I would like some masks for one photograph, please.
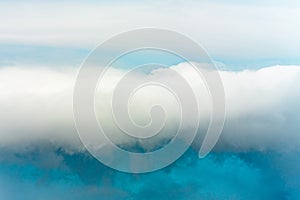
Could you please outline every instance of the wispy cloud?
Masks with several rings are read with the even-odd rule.
[[[206,1],[194,2],[190,1],[166,2],[153,2],[145,4],[135,2],[125,4],[121,2],[116,3],[78,2],[70,4],[65,2],[39,2],[29,3],[16,2],[10,3],[0,2],[0,42],[3,43],[60,46],[94,47],[102,41],[117,33],[142,27],[155,27],[171,29],[186,34],[205,46],[212,55],[217,58],[226,58],[231,61],[245,59],[251,62],[252,58],[259,59],[294,59],[298,57],[300,36],[300,30],[298,23],[300,16],[299,7],[290,2],[285,2],[287,6],[277,6],[273,2],[257,4],[245,3],[224,3],[220,1],[210,2]]]

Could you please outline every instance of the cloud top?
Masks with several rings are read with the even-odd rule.
[[[239,151],[276,149],[282,151],[300,148],[299,137],[300,107],[298,103],[300,99],[300,66],[273,66],[254,71],[247,70],[236,72],[220,71],[225,90],[227,119],[222,135],[215,150],[226,151],[232,150]],[[82,148],[76,133],[72,112],[72,93],[77,70],[73,69],[58,70],[45,67],[41,68],[10,67],[0,69],[1,92],[0,97],[1,120],[0,131],[0,146],[17,148],[41,141],[51,142],[64,147],[78,150]],[[172,123],[170,123],[165,136],[173,133],[179,120],[178,115],[178,108],[171,94],[152,87],[146,87],[141,92],[137,93],[131,105],[134,118],[141,124],[146,123],[149,119],[145,108],[155,101],[160,101],[167,105]],[[205,130],[210,110],[209,97],[203,82],[197,78],[184,62],[172,67],[188,80],[193,89],[200,91],[198,96],[204,100],[200,104],[202,125],[201,129]],[[102,95],[101,101],[96,102],[100,109],[103,102],[109,100],[116,83],[125,72],[117,69],[113,69],[107,75],[104,86],[98,93]],[[106,119],[106,126],[111,128],[111,136],[118,144],[125,144],[130,142],[127,137],[122,137],[114,131],[113,121],[100,113],[100,118]],[[168,76],[168,69],[160,69],[152,73],[159,78],[173,78]],[[142,148],[150,148],[159,141],[153,141],[149,143],[141,143]],[[146,98],[149,92],[158,92],[157,98]],[[183,124],[187,127],[187,132],[189,124]]]

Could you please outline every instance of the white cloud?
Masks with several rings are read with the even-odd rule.
[[[238,72],[220,71],[223,80],[226,94],[227,118],[223,133],[216,149],[245,151],[250,149],[263,150],[271,149],[286,150],[300,147],[299,138],[300,107],[298,103],[300,99],[300,66],[274,66],[255,71],[242,71]],[[23,67],[9,67],[0,69],[0,121],[0,146],[5,147],[13,146],[17,148],[41,141],[52,142],[59,145],[76,148],[76,144],[80,147],[74,125],[72,111],[72,92],[77,70],[73,69],[58,70],[47,68]],[[148,115],[140,111],[145,107],[152,104],[155,99],[164,102],[175,125],[178,120],[176,113],[176,101],[172,100],[172,95],[150,87],[141,93],[137,93],[133,114],[143,123],[148,120]],[[190,81],[191,86],[201,92],[200,97],[205,97],[206,91],[203,83],[196,78],[194,73],[184,63],[173,67]],[[124,72],[114,69],[108,75],[106,80],[107,84],[102,93],[108,100],[114,85]],[[168,70],[162,69],[154,72],[155,76],[168,78]],[[146,97],[149,92],[158,92],[159,97],[151,99]],[[127,140],[119,135],[116,139],[121,143]],[[209,109],[203,109],[204,120],[208,115]],[[107,120],[106,125],[111,127],[112,121]],[[170,126],[168,130],[172,131],[175,127]],[[203,108],[210,107],[204,104]],[[112,137],[115,131],[111,131]]]
[[[300,30],[298,25],[300,14],[298,6],[287,6],[275,6],[271,3],[261,4],[252,4],[213,2],[202,1],[198,2],[188,1],[180,1],[174,2],[169,1],[162,3],[157,2],[137,3],[98,3],[92,2],[88,3],[46,2],[34,2],[28,3],[16,2],[10,3],[0,2],[0,43],[51,45],[86,47],[93,47],[111,36],[121,32],[142,27],[154,27],[171,29],[186,34],[205,46],[211,54],[218,57],[235,58],[248,58],[264,59],[268,56],[274,58],[279,57],[297,57],[299,52]]]

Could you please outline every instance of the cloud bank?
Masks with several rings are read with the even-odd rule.
[[[300,66],[274,66],[255,71],[246,70],[237,72],[219,71],[224,84],[226,99],[226,107],[227,117],[223,132],[214,151],[234,151],[241,152],[254,150],[263,151],[273,150],[282,151],[299,150],[300,146],[299,124],[300,120],[300,107],[298,103],[300,99]],[[72,93],[77,71],[71,68],[60,70],[43,67],[9,67],[0,69],[0,108],[1,112],[0,117],[1,121],[0,130],[0,146],[6,148],[24,148],[34,143],[45,142],[52,143],[71,151],[82,151],[82,146],[78,139],[72,115]],[[170,93],[161,91],[160,89],[148,87],[140,91],[133,100],[131,107],[134,119],[137,123],[146,124],[150,121],[147,109],[154,102],[158,101],[167,106],[168,116],[171,121],[165,135],[173,133],[177,126],[179,120],[178,115],[178,105]],[[204,83],[183,63],[172,67],[185,77],[194,89],[198,91],[202,101],[200,106],[201,112],[201,129],[205,129],[210,110],[208,95]],[[98,92],[102,98],[97,103],[96,108],[101,108],[101,102],[109,101],[115,85],[125,72],[114,68],[107,75],[103,82],[104,87]],[[120,136],[114,128],[112,119],[107,118],[100,111],[99,119],[106,119],[105,126],[111,128],[110,135],[118,144],[125,144],[129,142],[128,138]],[[160,69],[151,73],[158,78],[168,78],[168,69]],[[141,143],[142,148],[151,148],[157,141],[150,143]],[[147,99],[147,93],[160,94],[155,98]],[[140,78],[146,75],[136,75]],[[189,123],[182,125],[188,127]]]

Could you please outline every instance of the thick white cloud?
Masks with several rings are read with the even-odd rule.
[[[297,66],[274,66],[255,71],[231,72],[222,72],[222,76],[224,80],[224,84],[226,89],[227,103],[227,122],[224,129],[224,134],[221,140],[221,144],[228,144],[233,148],[246,150],[253,149],[259,150],[274,149],[279,149],[283,151],[294,149],[299,149],[300,145],[299,141],[300,135],[300,108],[299,104],[300,96],[300,68]]]
[[[300,130],[299,126],[300,118],[300,107],[298,103],[300,99],[300,66],[272,66],[256,71],[247,70],[237,72],[219,71],[225,87],[227,117],[223,133],[215,150],[235,150],[239,151],[276,149],[282,151],[296,148],[300,149]],[[65,70],[57,70],[45,67],[23,67],[8,67],[0,69],[0,139],[0,146],[17,148],[21,146],[26,146],[40,141],[51,142],[65,147],[82,148],[78,140],[72,114],[72,95],[77,69],[66,68]],[[168,106],[169,116],[174,123],[174,127],[168,127],[171,133],[178,120],[176,102],[170,93],[165,93],[157,88],[145,87],[143,92],[137,93],[132,104],[134,120],[142,124],[149,120],[143,106],[148,106],[158,100]],[[209,106],[205,100],[207,93],[202,81],[200,81],[186,64],[183,63],[172,67],[183,75],[189,82],[195,90],[200,91],[199,97],[205,99],[200,107],[204,107],[201,120],[208,118]],[[107,98],[100,101],[109,101],[110,94],[118,80],[124,72],[113,68],[109,73],[104,81],[106,85],[100,93]],[[159,69],[152,73],[159,78],[173,78],[168,75],[168,69]],[[146,98],[149,92],[157,92],[158,98]],[[120,143],[127,141],[125,137],[116,138]],[[108,119],[105,124],[109,127],[113,122]],[[109,132],[113,137],[114,131]],[[141,78],[138,74],[136,78]]]

